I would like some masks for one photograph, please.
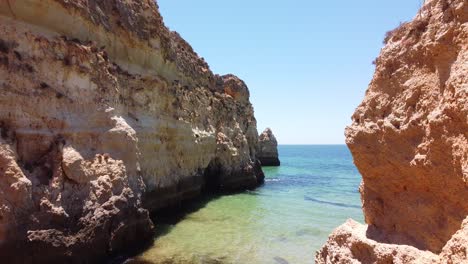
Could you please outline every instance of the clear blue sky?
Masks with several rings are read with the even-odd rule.
[[[160,10],[168,27],[179,32],[208,63],[213,71],[220,74],[233,73],[245,81],[249,87],[260,133],[265,127],[271,127],[276,135],[280,144],[344,144],[344,127],[350,123],[350,117],[363,98],[366,88],[372,77],[374,67],[371,63],[380,51],[385,32],[395,27],[401,22],[411,20],[416,14],[423,0],[361,0],[356,1],[334,0],[321,1],[305,0],[274,1],[268,0],[238,0],[234,1],[206,0],[158,0]]]

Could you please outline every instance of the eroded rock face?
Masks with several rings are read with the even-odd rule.
[[[259,137],[259,150],[258,157],[263,167],[264,166],[280,166],[280,161],[278,157],[278,151],[277,147],[278,145],[277,141],[270,128],[266,128]]]
[[[264,181],[256,153],[258,141],[256,122],[246,85],[234,75],[215,76],[207,65],[177,33],[169,31],[164,25],[155,1],[120,1],[17,0],[0,2],[0,257],[14,263],[42,262],[77,263],[97,261],[143,243],[152,237],[154,227],[148,215],[151,211],[192,198],[204,191],[213,191],[252,188]]]
[[[353,124],[346,129],[347,143],[353,155],[355,163],[364,179],[360,188],[366,222],[374,231],[367,234],[367,238],[380,242],[409,245],[421,250],[428,250],[436,254],[443,253],[450,243],[458,244],[455,234],[468,214],[468,44],[468,2],[463,0],[432,0],[426,2],[414,20],[387,34],[386,44],[376,62],[376,72],[362,103],[353,115]],[[371,246],[369,254],[374,254],[376,249]],[[333,243],[329,241],[322,252]]]
[[[429,251],[422,251],[412,246],[404,245],[380,243],[370,238],[368,234],[373,231],[366,225],[362,225],[350,219],[348,221],[336,229],[330,236],[325,247],[318,251],[316,255],[316,264],[347,263],[392,263],[396,264],[417,263],[434,263],[438,260],[438,256]]]
[[[316,253],[315,264],[350,263],[380,263],[384,264],[388,263],[401,264],[455,264],[468,263],[467,252],[468,248],[468,216],[463,222],[460,228],[445,245],[440,254],[436,254],[428,250],[421,250],[409,245],[383,243],[379,241],[372,239],[379,231],[374,226],[362,225],[350,219],[345,223],[334,230],[330,236],[325,246]]]

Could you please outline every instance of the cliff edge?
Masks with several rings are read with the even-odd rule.
[[[366,263],[467,263],[467,245],[466,220],[468,213],[468,13],[468,2],[464,0],[431,0],[425,2],[415,19],[388,33],[385,40],[386,44],[376,62],[376,71],[363,101],[352,117],[353,122],[346,130],[347,143],[363,179],[360,189],[366,226],[348,222],[334,231],[327,243],[317,254],[316,263],[353,263],[359,261]]]
[[[259,136],[259,145],[258,158],[262,166],[280,166],[280,161],[278,155],[278,144],[275,136],[270,128],[266,128]]]
[[[106,1],[90,0],[16,0],[0,2],[0,257],[14,263],[81,263],[98,262],[151,240],[155,228],[148,214],[160,208],[178,204],[202,193],[252,188],[263,182],[263,176],[257,156],[258,133],[247,86],[234,75],[213,75],[208,66],[176,32],[169,31],[164,25],[155,1],[117,0]]]

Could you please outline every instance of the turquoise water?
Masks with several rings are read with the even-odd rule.
[[[188,214],[179,222],[172,224],[159,224],[159,229],[163,231],[155,239],[154,245],[136,259],[151,263],[271,263],[275,264],[298,263],[313,263],[315,251],[324,243],[332,230],[350,217],[363,223],[360,199],[358,191],[360,176],[352,162],[352,157],[345,145],[316,146],[278,146],[282,167],[264,167],[266,178],[265,185],[253,191],[219,197],[203,203],[193,212]]]

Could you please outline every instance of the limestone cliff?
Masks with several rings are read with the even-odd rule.
[[[355,163],[363,178],[360,190],[367,227],[348,223],[336,230],[327,243],[317,254],[317,263],[344,263],[360,261],[364,263],[424,263],[428,262],[455,263],[468,262],[466,248],[466,222],[462,224],[468,213],[468,2],[464,0],[432,0],[426,2],[414,20],[388,33],[385,46],[376,62],[376,72],[363,101],[352,117],[353,123],[346,130],[347,143],[353,155]]]
[[[259,136],[259,145],[258,158],[260,161],[262,166],[280,166],[280,161],[278,157],[278,144],[275,136],[270,128],[266,128]]]
[[[86,263],[101,260],[151,239],[154,228],[148,212],[178,203],[204,192],[255,187],[264,180],[256,154],[258,137],[253,110],[246,85],[236,77],[214,75],[207,65],[177,33],[169,31],[164,25],[155,2],[151,0],[74,0],[12,0],[0,2],[0,258],[21,263],[35,262]]]

